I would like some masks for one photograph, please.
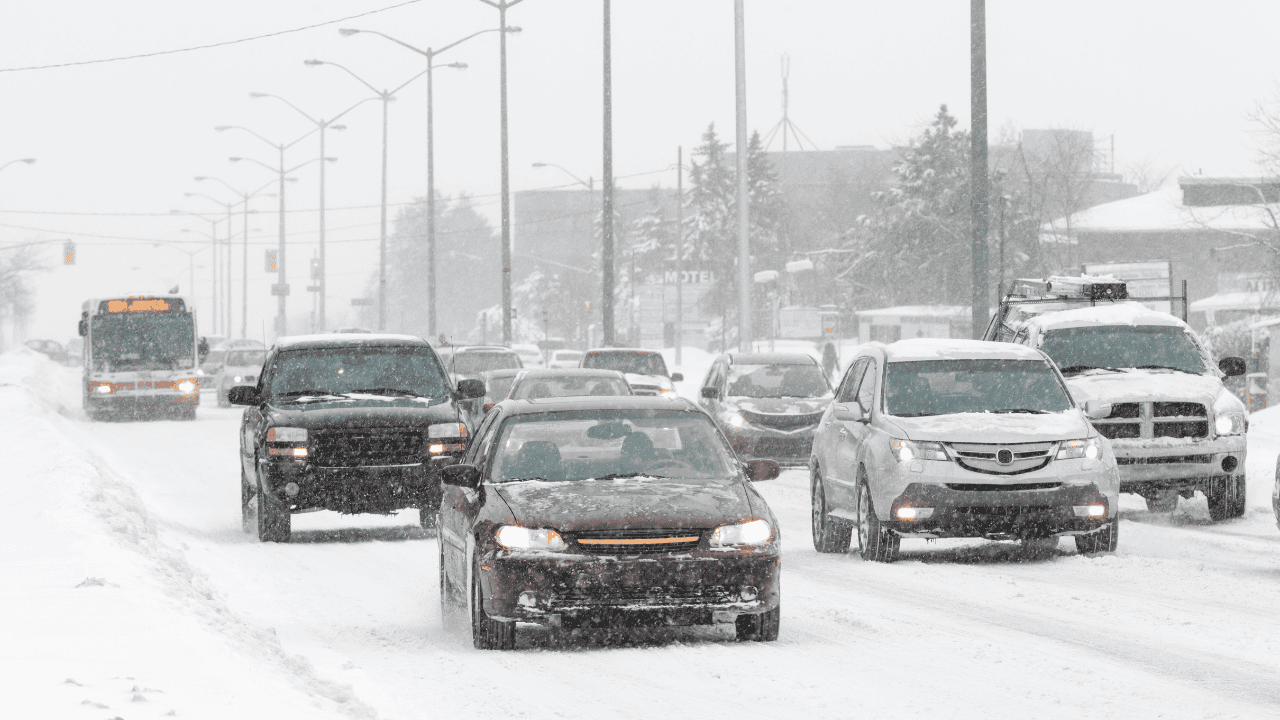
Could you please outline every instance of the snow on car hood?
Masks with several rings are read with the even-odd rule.
[[[740,520],[751,515],[751,506],[741,482],[736,479],[712,480],[703,479],[693,480],[643,477],[570,481],[518,481],[492,485],[510,508],[517,522],[529,526],[551,527],[563,531],[640,528],[705,528]]]
[[[1019,413],[962,413],[921,417],[888,417],[889,421],[896,425],[912,440],[983,443],[1007,443],[1047,441],[1082,438],[1091,434],[1090,425],[1081,410],[1071,409],[1063,412],[1040,415]]]
[[[1081,404],[1091,399],[1106,403],[1163,400],[1201,402],[1211,409],[1224,386],[1216,376],[1190,374],[1176,371],[1131,369],[1119,372],[1104,372],[1090,371],[1065,378],[1075,400]]]
[[[823,411],[833,398],[761,398],[731,397],[727,399],[741,410],[762,414],[779,414],[794,415],[815,414]]]
[[[633,373],[624,373],[626,379],[629,384],[633,386],[640,385],[645,385],[658,387],[664,390],[674,390],[674,383],[667,377],[659,375],[645,375]]]

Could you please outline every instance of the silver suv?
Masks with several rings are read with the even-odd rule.
[[[1060,373],[1043,352],[1017,345],[964,340],[907,340],[888,345],[868,345],[857,354],[816,432],[810,461],[813,541],[818,552],[846,552],[855,534],[862,558],[883,562],[896,560],[901,538],[971,537],[1020,540],[1028,551],[1043,552],[1056,547],[1059,536],[1073,536],[1080,553],[1111,552],[1117,546],[1119,475],[1109,440],[1100,436],[1069,394]],[[1089,406],[1089,415],[1106,415],[1108,406]]]

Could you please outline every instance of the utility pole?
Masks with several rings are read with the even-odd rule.
[[[738,263],[739,351],[750,352],[752,347],[753,331],[751,305],[751,293],[753,278],[750,265],[749,211],[748,156],[748,142],[746,106],[744,10],[743,0],[734,0],[735,30],[735,90],[736,112],[736,151],[738,230]]]
[[[985,0],[971,0],[971,155],[972,271],[971,314],[973,338],[980,339],[985,332],[988,319],[988,296],[989,272],[988,243],[989,221],[988,134],[985,26]]]
[[[276,332],[278,336],[287,335],[287,295],[286,254],[286,190],[285,145],[281,144],[279,148],[279,221],[277,259],[278,306],[277,310],[278,314]]]
[[[675,245],[676,249],[676,317],[674,362],[678,366],[682,365],[683,295],[683,280],[684,264],[683,257],[684,253],[683,242],[683,194],[682,185],[683,179],[682,146],[677,151],[677,197]]]
[[[611,0],[603,0],[603,168],[602,191],[602,317],[603,345],[607,347],[616,345],[614,296],[615,284],[614,259],[615,254],[613,217],[614,203],[614,185],[612,149],[611,40]]]

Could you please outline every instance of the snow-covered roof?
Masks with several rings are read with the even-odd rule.
[[[1026,346],[1010,343],[960,339],[915,338],[900,341],[887,345],[884,349],[890,361],[950,359],[1001,359],[1034,360],[1042,359],[1040,352]]]
[[[1152,310],[1136,302],[1119,302],[1055,312],[1046,312],[1026,321],[1035,324],[1044,329],[1055,329],[1096,326],[1121,325],[1137,326],[1141,325],[1186,326],[1181,320],[1167,313]]]
[[[924,305],[911,305],[855,311],[855,315],[860,318],[893,317],[939,317],[963,319],[970,316],[970,308],[966,306]]]
[[[1179,185],[1172,184],[1153,192],[1126,199],[1098,205],[1073,215],[1070,221],[1071,232],[1203,231],[1207,229],[1246,232],[1271,229],[1267,214],[1260,205],[1235,205],[1204,207],[1188,207],[1183,204],[1183,191]],[[1043,230],[1048,233],[1063,233],[1069,224],[1063,218],[1044,225]],[[1280,206],[1272,205],[1271,209],[1280,217]]]

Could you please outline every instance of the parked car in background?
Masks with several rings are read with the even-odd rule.
[[[443,469],[444,492],[439,521],[440,602],[445,623],[469,622],[474,645],[482,650],[515,648],[518,621],[570,629],[582,627],[660,627],[732,623],[740,640],[775,641],[780,627],[780,534],[777,520],[751,482],[777,478],[779,467],[768,460],[739,463],[709,418],[683,398],[627,397],[566,398],[536,402],[506,399],[485,417],[461,463]]]
[[[546,366],[545,357],[542,350],[537,345],[531,344],[512,344],[511,349],[520,357],[523,367],[528,368],[540,368]]]
[[[1088,414],[1073,400],[1059,371],[1043,352],[1013,344],[951,339],[919,339],[863,347],[846,373],[814,439],[811,472],[811,510],[813,543],[818,552],[845,552],[854,533],[863,559],[890,563],[898,557],[900,538],[970,537],[1020,540],[1027,551],[1042,553],[1056,549],[1059,537],[1072,536],[1079,553],[1114,552],[1118,541],[1119,472],[1111,443],[1094,429],[1089,420],[1107,414],[1108,406],[1088,404]]]
[[[520,369],[524,367],[519,356],[508,347],[483,345],[471,346],[453,346],[439,348],[438,353],[445,369],[453,378],[455,383],[460,380],[480,378],[481,372],[504,369]]]
[[[636,395],[677,395],[673,382],[684,381],[681,373],[669,374],[663,357],[660,351],[628,348],[599,348],[587,351],[582,358],[581,367],[586,368],[614,370],[622,372]]]
[[[621,396],[634,394],[623,374],[617,371],[586,369],[540,369],[520,371],[516,377],[508,395],[509,399],[526,400],[559,397],[592,396]]]
[[[485,384],[485,393],[482,406],[479,414],[487,413],[492,406],[507,398],[517,375],[521,373],[523,369],[511,368],[487,371],[480,374],[480,378]]]
[[[580,367],[584,352],[575,350],[560,349],[551,351],[547,365],[550,368],[575,368]]]
[[[54,340],[42,339],[32,339],[27,341],[23,344],[29,348],[44,355],[52,360],[61,364],[68,364],[69,356],[63,345]],[[79,358],[74,358],[77,362]]]
[[[230,407],[229,392],[232,387],[243,386],[256,386],[261,373],[266,354],[265,348],[241,347],[228,350],[222,367],[216,379],[217,403],[219,407]]]
[[[718,424],[740,458],[770,458],[782,464],[803,465],[809,461],[814,433],[833,397],[833,391],[820,364],[811,355],[796,353],[725,353],[714,360],[701,389],[699,403]]]

